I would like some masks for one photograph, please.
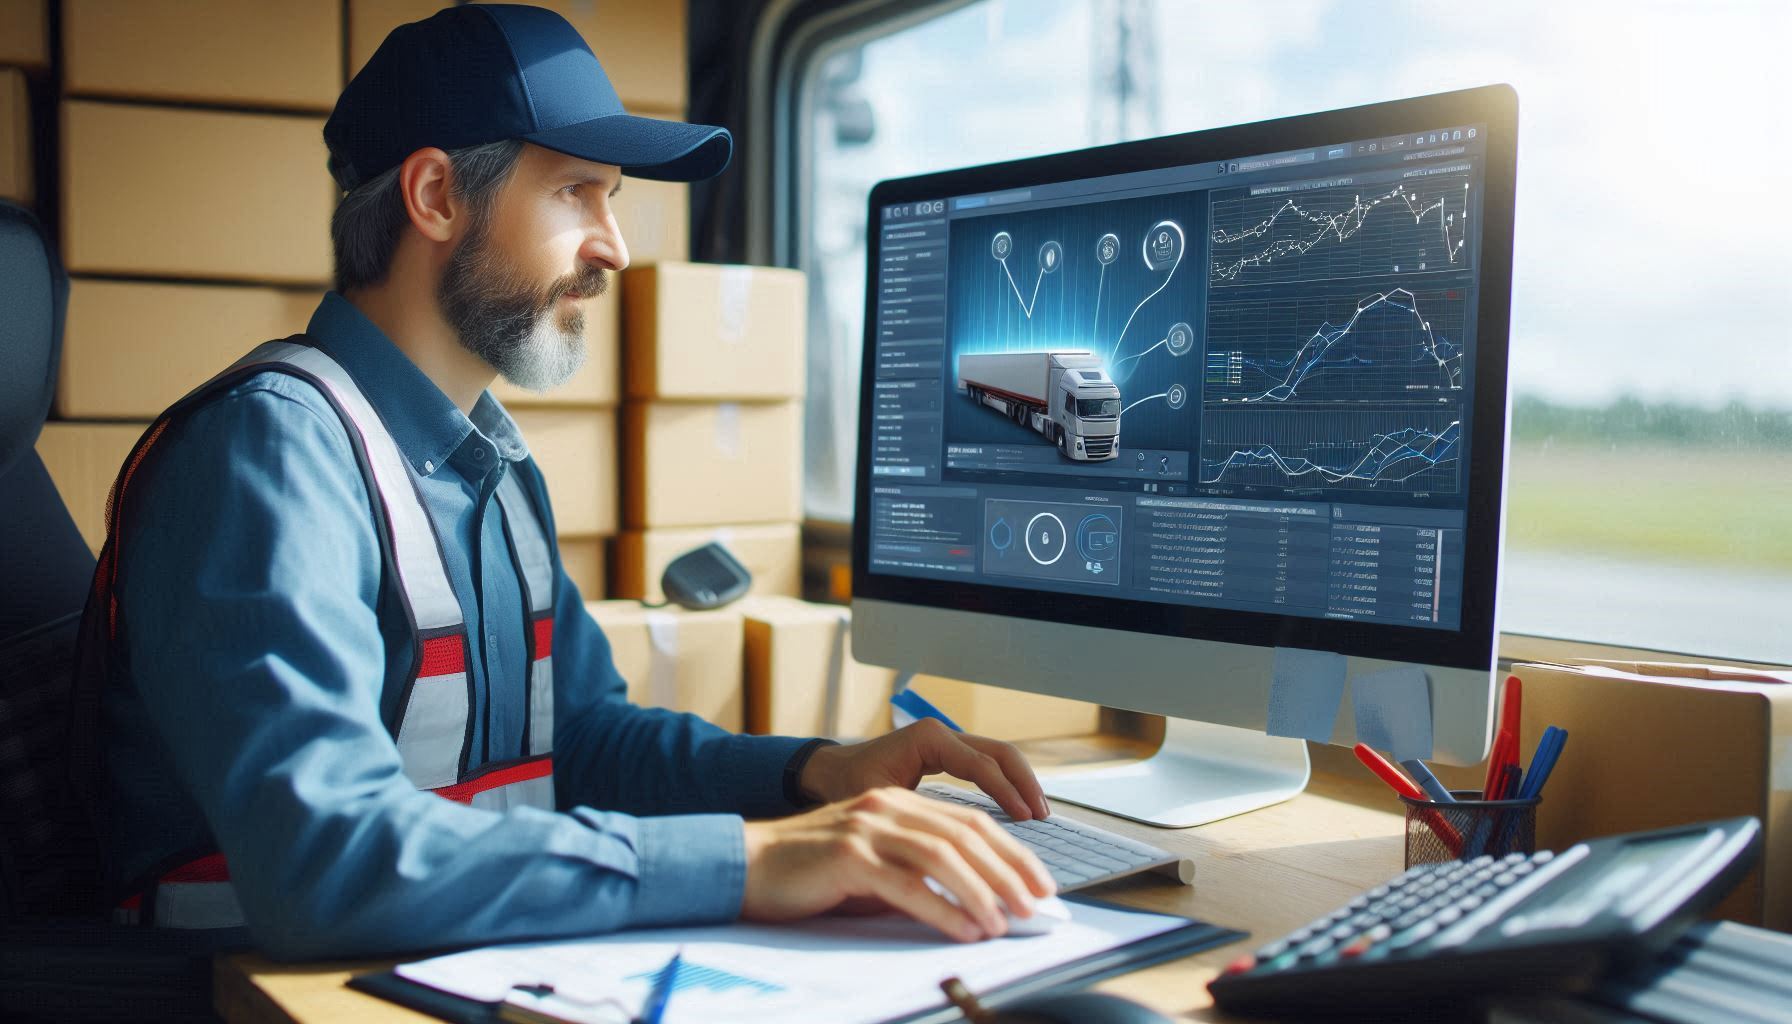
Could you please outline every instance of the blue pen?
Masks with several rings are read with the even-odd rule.
[[[1529,799],[1539,796],[1565,744],[1567,737],[1566,731],[1551,725],[1544,734],[1520,789],[1520,799]]]
[[[681,947],[656,976],[641,1014],[637,1019],[640,1024],[661,1024],[662,1018],[675,984],[676,977],[681,966],[682,952]]]
[[[912,689],[904,689],[891,697],[890,701],[893,706],[900,709],[916,719],[931,718],[939,720],[953,731],[958,732],[964,731],[952,719],[928,702]]]
[[[1454,803],[1456,799],[1420,758],[1411,758],[1400,762],[1413,777],[1416,782],[1433,801],[1440,803]]]

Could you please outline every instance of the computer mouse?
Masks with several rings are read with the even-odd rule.
[[[1030,917],[1018,917],[1003,907],[1008,926],[1007,936],[1023,937],[1047,934],[1059,924],[1071,920],[1069,907],[1056,896],[1034,900],[1034,914]],[[937,893],[956,906],[959,901],[953,893],[931,877],[926,877],[926,884]]]
[[[1009,936],[1024,937],[1045,934],[1072,918],[1068,905],[1055,896],[1035,900],[1033,916],[1029,917],[1018,917],[1005,910]]]
[[[1117,996],[1090,992],[1037,996],[1020,1000],[989,1013],[985,1020],[990,1024],[1171,1024],[1171,1019],[1135,1002]]]

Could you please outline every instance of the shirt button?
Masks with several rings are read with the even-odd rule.
[[[488,645],[493,651],[497,650],[499,642],[496,633],[488,633]]]
[[[433,461],[426,461],[424,468],[426,474],[434,472],[435,466]]]
[[[481,447],[474,448],[472,453],[475,461],[483,461],[486,456],[486,451]]]

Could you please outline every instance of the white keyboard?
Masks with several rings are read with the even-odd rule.
[[[1194,872],[1193,860],[1121,835],[1056,814],[1042,820],[1014,821],[994,801],[982,793],[943,783],[922,783],[917,790],[921,795],[956,803],[988,812],[1004,829],[1030,849],[1047,867],[1063,893],[1153,869],[1186,884],[1192,884]]]

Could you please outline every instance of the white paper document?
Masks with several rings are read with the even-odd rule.
[[[626,1020],[640,1010],[655,977],[677,950],[683,959],[664,1018],[666,1024],[718,1024],[730,1021],[871,1023],[947,1005],[938,983],[956,975],[974,992],[985,992],[1045,970],[1178,928],[1188,919],[1067,902],[1073,918],[1044,935],[1000,938],[967,945],[945,940],[933,929],[898,915],[823,918],[787,925],[740,924],[643,930],[592,938],[500,946],[452,954],[397,967],[400,977],[455,995],[487,1002],[503,1001],[556,1018],[599,1024]]]

